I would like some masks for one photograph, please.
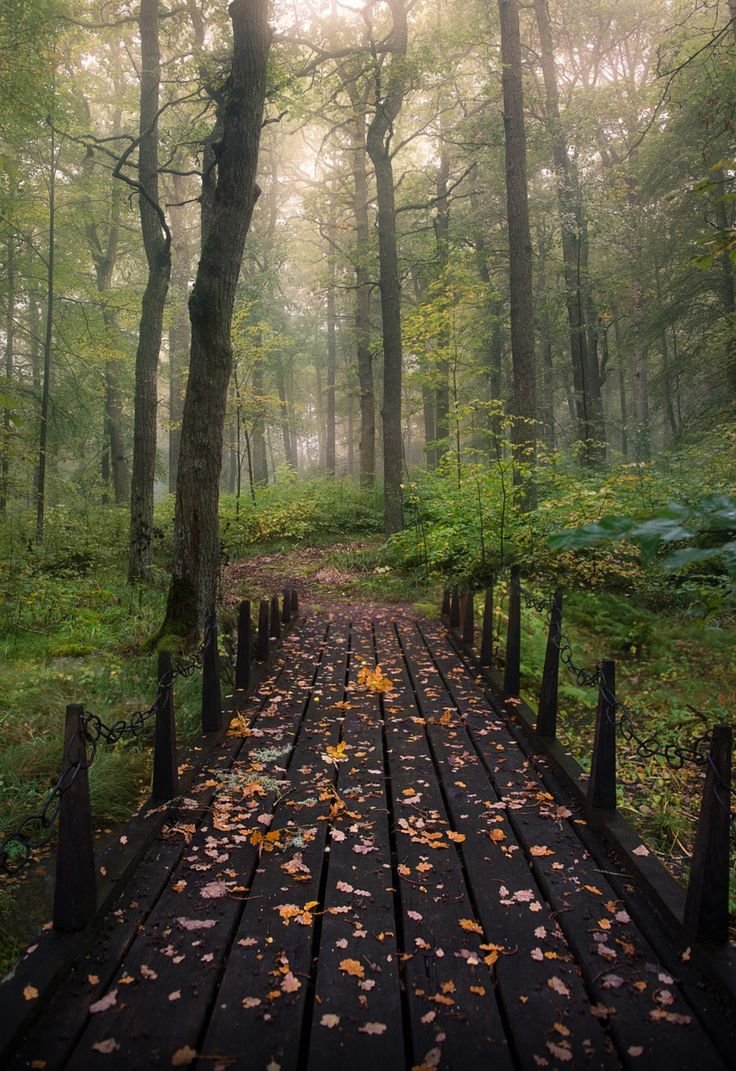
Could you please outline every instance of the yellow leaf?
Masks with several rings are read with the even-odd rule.
[[[497,843],[501,843],[506,839],[505,834],[501,829],[496,828],[491,830],[490,830],[488,835],[492,842]]]
[[[462,929],[468,932],[472,932],[483,936],[483,929],[478,923],[472,920],[463,918],[459,920],[459,924]]]
[[[449,840],[456,843],[463,843],[466,839],[466,835],[452,831],[448,831],[446,835]]]
[[[193,1062],[197,1056],[197,1052],[189,1046],[184,1046],[176,1051],[171,1058],[171,1064],[175,1067],[187,1066]]]
[[[31,985],[26,985],[23,991],[23,996],[26,1001],[31,1001],[37,999],[39,995],[37,988]]]
[[[339,965],[339,969],[345,973],[356,978],[363,979],[365,975],[365,969],[359,961],[352,959],[343,959]]]

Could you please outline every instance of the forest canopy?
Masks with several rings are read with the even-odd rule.
[[[416,483],[434,472],[461,485],[470,470],[493,471],[503,484],[504,504],[522,511],[549,495],[559,469],[596,482],[622,464],[646,469],[662,453],[691,448],[707,426],[724,454],[704,493],[731,489],[734,445],[728,431],[736,395],[734,251],[736,48],[735,5],[721,0],[572,1],[338,0],[221,3],[105,0],[6,0],[0,11],[0,342],[0,514],[41,546],[47,510],[93,504],[130,509],[129,578],[150,579],[157,537],[154,505],[176,490],[180,457],[194,457],[181,488],[212,489],[204,570],[195,599],[197,611],[214,596],[218,490],[255,503],[268,486],[298,476],[348,477],[383,494],[383,529],[394,534],[416,519]],[[216,242],[237,283],[221,348],[222,386],[210,442],[186,452],[181,433],[191,359],[209,383],[214,365],[198,364],[191,338],[192,292],[212,219],[234,113],[253,127],[243,194],[250,226],[240,267]],[[249,83],[236,100],[238,16],[246,52],[262,30],[263,95]],[[215,468],[196,477],[198,458],[215,457]],[[576,513],[562,522],[594,521],[599,513]],[[174,565],[185,541],[175,536]]]

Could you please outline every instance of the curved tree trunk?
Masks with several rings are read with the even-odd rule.
[[[501,23],[501,47],[504,108],[506,178],[510,259],[510,307],[514,421],[512,436],[516,460],[515,481],[521,483],[520,466],[533,466],[536,448],[536,383],[534,351],[532,264],[532,247],[529,221],[525,131],[523,107],[521,45],[518,0],[498,0]],[[533,487],[528,482],[524,497],[525,505],[530,509],[534,505]]]
[[[353,177],[353,206],[356,230],[355,301],[355,339],[360,402],[360,482],[362,487],[372,487],[375,476],[375,403],[372,358],[370,346],[370,317],[371,291],[368,261],[370,239],[368,205],[368,180],[366,162],[366,129],[364,103],[353,101],[354,113],[351,129],[351,154]]]
[[[141,82],[138,180],[141,227],[148,268],[148,278],[142,302],[136,359],[134,428],[129,559],[129,581],[149,577],[153,561],[153,509],[156,451],[157,411],[157,373],[163,326],[163,316],[171,270],[170,237],[159,203],[158,121],[160,86],[160,57],[158,0],[141,0],[139,22],[141,42]]]
[[[394,123],[400,111],[406,89],[407,74],[405,61],[408,42],[407,13],[404,0],[387,0],[392,15],[391,44],[391,59],[387,69],[378,64],[375,74],[375,112],[367,131],[367,149],[375,170],[377,199],[381,304],[382,314],[384,366],[382,415],[383,421],[384,529],[387,535],[400,530],[403,525],[401,494],[403,455],[401,416],[402,377],[401,293],[398,263],[394,182],[390,146]]]
[[[218,485],[221,464],[227,391],[232,366],[231,321],[244,244],[259,191],[255,181],[265,98],[267,59],[271,41],[267,0],[234,0],[229,7],[234,36],[232,68],[224,90],[222,141],[217,146],[218,173],[210,220],[189,305],[192,330],[189,377],[184,407],[177,488],[172,573],[166,616],[161,634],[192,635],[198,630],[204,609],[214,604],[219,560]]]

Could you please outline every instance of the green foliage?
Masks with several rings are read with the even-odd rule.
[[[380,532],[382,527],[381,502],[376,492],[361,489],[354,480],[325,477],[316,477],[303,481],[298,480],[294,471],[286,467],[278,470],[276,483],[256,490],[255,503],[251,498],[224,496],[221,501],[221,534],[225,553],[230,557],[241,557],[254,547],[273,546],[285,547],[318,543],[343,534],[363,534]]]

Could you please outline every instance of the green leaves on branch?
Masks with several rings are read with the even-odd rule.
[[[709,494],[693,507],[671,503],[661,513],[644,520],[630,517],[610,516],[590,524],[556,533],[549,537],[548,544],[553,551],[575,550],[629,539],[639,545],[645,563],[649,563],[671,544],[691,543],[686,547],[679,546],[664,557],[662,564],[666,569],[673,570],[708,561],[720,560],[729,574],[736,576],[736,499],[724,494]]]

